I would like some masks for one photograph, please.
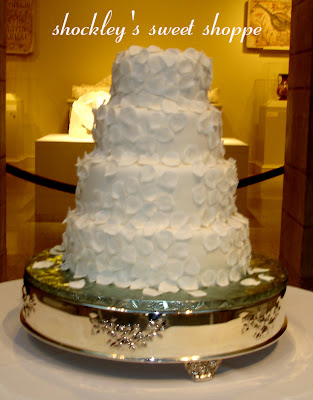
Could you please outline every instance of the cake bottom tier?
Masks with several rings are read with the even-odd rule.
[[[82,278],[87,277],[90,281],[105,285],[113,284],[118,287],[143,290],[145,294],[155,296],[167,292],[176,292],[181,289],[190,292],[197,296],[201,296],[201,288],[211,287],[215,285],[226,286],[231,282],[238,282],[248,271],[251,253],[248,223],[246,219],[238,214],[225,221],[217,221],[210,227],[195,227],[185,226],[177,229],[171,228],[158,230],[155,226],[147,224],[140,228],[129,225],[124,226],[97,222],[92,215],[78,215],[74,209],[67,217],[67,227],[63,239],[64,252],[62,270],[70,269],[74,274],[74,278]]]

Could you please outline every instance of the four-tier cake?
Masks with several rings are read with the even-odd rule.
[[[221,112],[208,103],[207,92],[212,82],[212,60],[203,53],[192,49],[182,51],[175,49],[162,50],[154,45],[147,48],[132,45],[128,50],[118,54],[112,68],[111,98],[108,104],[95,109],[93,135],[95,142],[95,149],[78,161],[78,182],[76,194],[76,208],[68,212],[63,240],[64,251],[62,270],[70,269],[74,274],[74,279],[86,277],[91,282],[143,291],[143,295],[156,296],[166,292],[186,291],[195,296],[202,296],[202,289],[217,285],[222,287],[240,280],[248,272],[251,254],[248,219],[238,213],[235,203],[235,195],[238,182],[235,160],[224,158]]]

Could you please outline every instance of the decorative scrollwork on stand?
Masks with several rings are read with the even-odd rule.
[[[116,348],[121,348],[126,347],[135,350],[141,347],[145,347],[149,341],[151,341],[156,337],[162,338],[162,332],[165,328],[165,321],[161,318],[155,320],[150,318],[144,330],[141,328],[140,324],[136,323],[132,324],[131,323],[123,324],[118,323],[117,318],[103,319],[96,313],[89,313],[89,319],[92,325],[91,335],[102,333],[108,334],[109,338],[107,343]]]
[[[34,296],[30,294],[29,295],[25,286],[23,286],[22,290],[23,308],[23,313],[25,318],[27,318],[30,316],[31,312],[34,312],[35,310],[36,302]]]
[[[270,331],[273,327],[274,322],[279,314],[281,307],[281,298],[279,297],[276,302],[275,306],[270,310],[266,312],[264,311],[260,311],[256,313],[249,312],[242,317],[243,325],[242,330],[242,334],[250,330],[250,329],[254,330],[253,338],[260,339],[269,334]]]

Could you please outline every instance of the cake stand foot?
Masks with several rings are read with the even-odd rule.
[[[208,360],[210,361],[196,362],[191,362],[185,363],[185,367],[189,375],[193,380],[195,382],[202,382],[212,380],[218,368],[222,361],[223,360]]]

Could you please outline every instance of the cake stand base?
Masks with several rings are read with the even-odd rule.
[[[193,362],[185,363],[185,367],[190,377],[196,382],[202,382],[212,380],[218,368],[222,361],[223,360],[208,360],[210,361],[197,362]]]
[[[253,255],[251,263],[251,274],[248,282],[254,282],[254,286],[244,286],[241,282],[233,283],[225,288],[208,288],[204,297],[196,298],[183,291],[165,294],[160,298],[150,298],[137,291],[110,286],[102,286],[86,281],[84,288],[76,289],[70,288],[73,277],[69,272],[60,270],[61,257],[45,251],[32,259],[26,267],[24,279],[23,296],[23,307],[21,311],[21,323],[35,337],[60,348],[85,355],[120,361],[152,363],[183,363],[191,378],[197,382],[206,381],[212,379],[222,360],[256,351],[273,344],[283,333],[287,326],[284,307],[284,297],[286,289],[287,275],[279,263],[261,256]]]

